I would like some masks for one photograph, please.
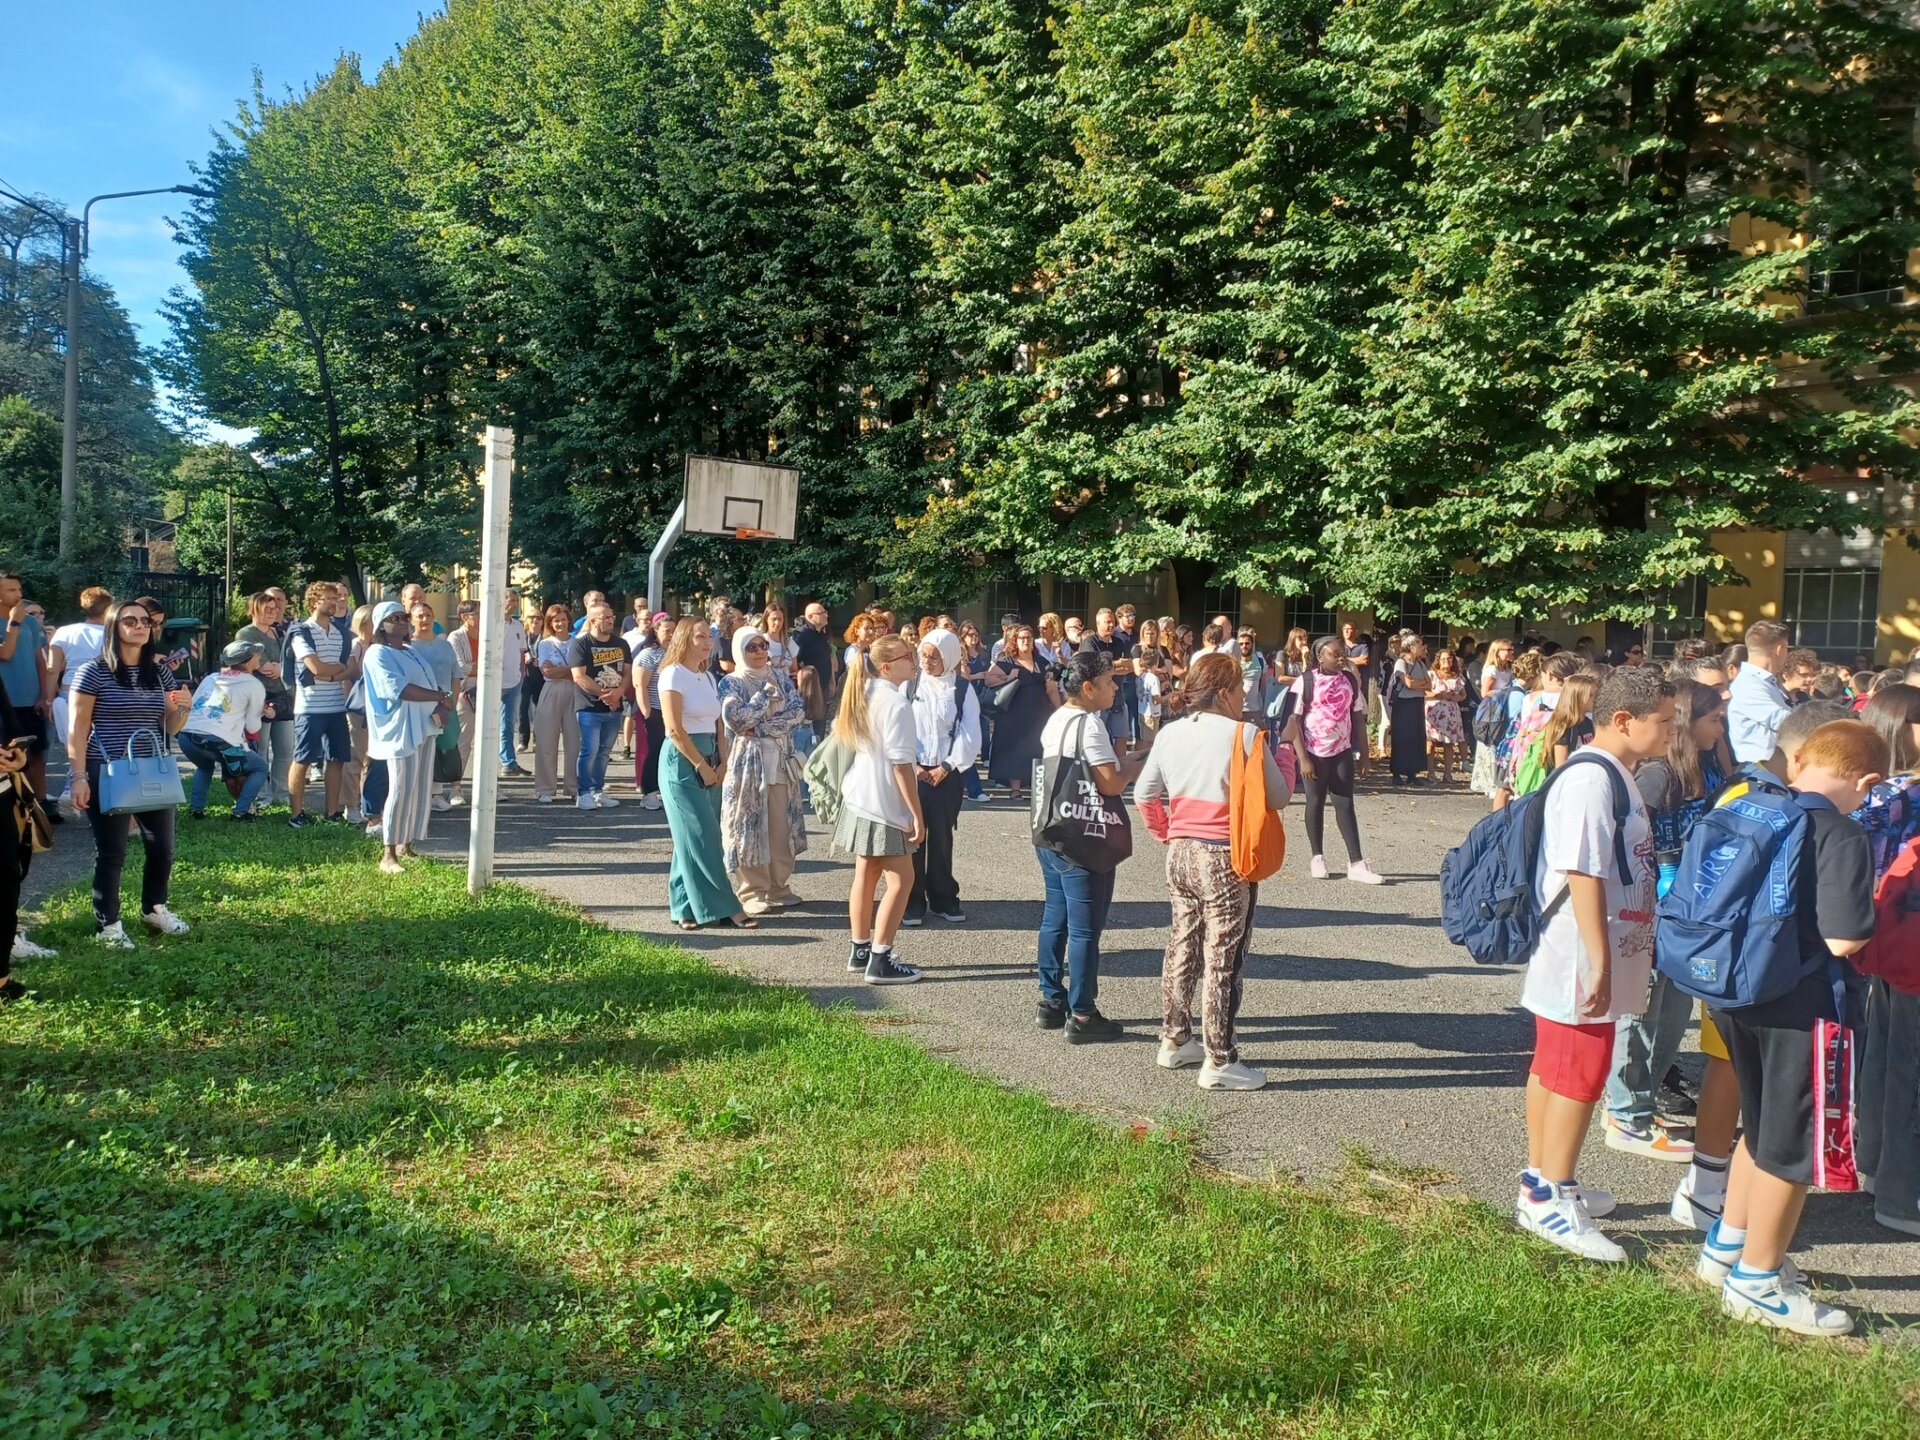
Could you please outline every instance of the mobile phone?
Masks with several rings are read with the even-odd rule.
[[[28,751],[37,741],[32,737],[24,737],[22,738],[15,738],[7,742],[7,748]]]

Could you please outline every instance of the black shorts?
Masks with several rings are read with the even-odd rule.
[[[25,740],[29,742],[25,748],[31,753],[45,753],[48,747],[48,720],[29,705],[15,708],[16,725],[14,734],[0,736],[0,743],[6,743],[16,740]]]
[[[1805,1028],[1753,1024],[1742,1020],[1739,1013],[1714,1010],[1709,1012],[1726,1044],[1737,1077],[1746,1149],[1759,1170],[1791,1183],[1810,1185],[1814,1175],[1816,1058],[1811,1018]]]
[[[333,712],[308,712],[294,717],[294,760],[301,764],[330,763],[346,763],[352,760],[351,738],[345,711]]]

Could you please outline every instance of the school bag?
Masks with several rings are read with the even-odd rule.
[[[1580,753],[1552,773],[1541,788],[1483,817],[1443,859],[1440,873],[1443,931],[1452,943],[1463,946],[1475,962],[1483,964],[1519,964],[1529,960],[1545,921],[1569,893],[1564,888],[1543,912],[1538,906],[1534,884],[1541,847],[1547,797],[1554,785],[1578,764],[1602,765],[1609,777],[1615,825],[1615,860],[1622,884],[1632,884],[1632,871],[1625,840],[1625,825],[1631,811],[1631,794],[1619,770],[1597,754]]]
[[[1823,956],[1802,957],[1797,902],[1800,867],[1810,852],[1809,810],[1833,807],[1823,797],[1795,792],[1761,766],[1746,764],[1689,832],[1672,885],[1656,905],[1656,965],[1681,992],[1726,1011],[1748,1008],[1787,995],[1812,974],[1839,970]]]
[[[1484,746],[1496,746],[1504,735],[1508,720],[1508,695],[1506,691],[1497,690],[1481,699],[1473,717],[1471,729],[1477,743]]]
[[[841,806],[845,778],[856,757],[856,748],[841,742],[829,727],[824,738],[817,744],[808,757],[803,772],[814,814],[830,830],[837,821]]]
[[[1883,979],[1891,988],[1905,994],[1920,995],[1920,837],[1914,837],[1903,846],[1876,886],[1874,937],[1866,948],[1851,958],[1856,969],[1863,974]]]
[[[1254,883],[1270,877],[1282,867],[1287,849],[1281,815],[1267,804],[1260,734],[1253,726],[1236,726],[1229,778],[1229,814],[1230,862],[1239,877]]]
[[[1092,768],[1084,758],[1083,735],[1092,716],[1081,715],[1071,735],[1032,762],[1030,837],[1034,847],[1052,850],[1076,866],[1097,873],[1109,873],[1133,853],[1130,818],[1121,797],[1106,797],[1098,791]]]
[[[1512,789],[1516,796],[1524,796],[1540,789],[1551,773],[1552,768],[1546,747],[1544,734],[1539,734],[1529,743],[1514,771]]]

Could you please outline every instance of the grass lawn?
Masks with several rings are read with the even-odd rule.
[[[343,833],[185,823],[173,903],[194,934],[115,955],[87,944],[83,896],[65,899],[45,932],[65,957],[24,971],[39,995],[0,1012],[0,1436],[1073,1436],[1896,1436],[1915,1432],[1920,1356],[1902,1345],[1806,1342],[1728,1326],[1679,1266],[1603,1272],[1524,1241],[1487,1208],[1359,1182],[1338,1198],[1210,1173],[1179,1134],[1118,1132],[970,1076],[852,1016],[712,971],[701,959],[601,927],[510,885],[473,905],[454,869],[422,862],[403,880],[375,874],[370,843]]]

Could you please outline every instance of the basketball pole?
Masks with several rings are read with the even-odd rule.
[[[674,546],[684,533],[687,514],[686,500],[684,494],[669,518],[660,538],[650,554],[647,576],[648,616],[658,613],[664,605],[664,579],[667,558]]]
[[[477,897],[491,881],[494,867],[496,806],[499,781],[498,728],[502,695],[511,482],[515,439],[509,429],[490,425],[486,430],[482,481],[484,497],[481,567],[479,656],[474,718],[472,793],[468,866],[468,893]]]

